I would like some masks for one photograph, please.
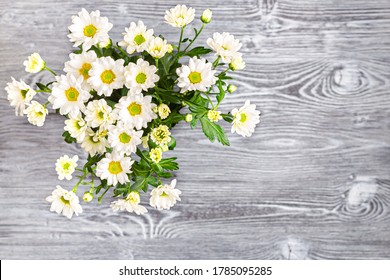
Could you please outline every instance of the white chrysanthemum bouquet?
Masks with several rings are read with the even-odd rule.
[[[212,14],[210,10],[205,10],[201,17],[202,25],[199,30],[195,28],[194,38],[183,38],[183,30],[194,20],[195,10],[184,5],[178,5],[166,12],[165,19],[167,24],[180,29],[180,38],[177,45],[167,43],[163,36],[155,36],[153,30],[146,27],[142,21],[133,22],[125,29],[124,40],[114,45],[108,34],[113,26],[106,17],[101,17],[99,10],[89,13],[84,9],[72,19],[68,36],[78,49],[69,55],[70,60],[65,62],[64,75],[58,75],[50,69],[37,53],[32,54],[24,63],[27,72],[34,73],[46,70],[55,75],[55,80],[46,84],[38,83],[36,91],[24,82],[13,79],[6,88],[11,106],[16,107],[16,114],[26,114],[30,123],[37,126],[42,126],[48,113],[47,107],[50,103],[52,108],[66,117],[63,136],[67,143],[79,143],[89,155],[87,161],[82,168],[77,168],[78,156],[61,156],[55,165],[59,180],[71,180],[74,172],[79,172],[78,181],[71,192],[58,186],[46,200],[51,203],[51,210],[70,218],[74,214],[79,215],[82,211],[77,192],[79,186],[88,187],[82,199],[88,203],[98,194],[98,203],[111,188],[117,200],[111,204],[112,209],[143,214],[147,212],[146,208],[140,205],[140,191],[148,192],[149,186],[154,187],[150,193],[150,205],[160,210],[171,208],[180,198],[181,191],[175,188],[176,180],[166,185],[162,181],[173,176],[171,172],[179,168],[175,157],[165,157],[166,152],[175,148],[176,142],[170,131],[179,121],[187,121],[193,129],[199,122],[205,135],[212,141],[216,140],[225,146],[230,144],[218,121],[224,120],[232,124],[231,130],[245,137],[250,136],[259,120],[259,111],[248,101],[239,109],[234,109],[229,113],[221,113],[218,109],[227,92],[232,93],[237,88],[229,82],[228,72],[244,69],[245,65],[240,52],[241,43],[228,33],[215,33],[207,41],[208,48],[193,45],[206,24],[210,22]],[[49,101],[42,105],[33,99],[37,92],[46,93]],[[215,56],[207,55],[215,51]],[[205,59],[206,54],[212,61]]]

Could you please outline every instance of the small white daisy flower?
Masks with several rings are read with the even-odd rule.
[[[38,53],[32,53],[28,58],[23,64],[25,67],[25,71],[31,73],[37,73],[43,70],[46,66],[46,62],[42,59]]]
[[[173,179],[170,185],[161,185],[151,191],[150,205],[155,208],[159,210],[163,210],[164,209],[168,210],[175,205],[176,201],[180,201],[181,200],[179,196],[181,194],[181,190],[175,189],[176,183],[176,179]]]
[[[256,104],[250,104],[250,100],[246,101],[244,106],[239,109],[236,108],[232,110],[231,114],[232,114],[234,118],[232,124],[231,132],[234,133],[234,132],[245,137],[250,137],[254,131],[255,127],[260,121],[259,116],[261,111],[256,110]]]
[[[242,54],[238,52],[242,46],[238,39],[235,39],[234,36],[226,32],[220,33],[216,32],[213,34],[213,38],[208,38],[207,40],[207,44],[215,51],[217,55],[219,55],[224,63],[229,63],[231,62],[233,58],[237,58],[241,57]]]
[[[130,89],[130,93],[135,94],[139,94],[143,91],[147,91],[149,88],[153,88],[158,81],[159,77],[156,73],[158,69],[153,65],[151,65],[146,61],[140,58],[135,65],[135,63],[129,63],[125,68],[125,73],[124,73],[126,81],[125,83],[126,87]]]
[[[30,123],[39,127],[43,126],[46,116],[48,113],[48,111],[45,106],[35,101],[30,101],[32,102],[26,106],[28,106],[24,111],[25,114],[27,114],[28,120]]]
[[[15,107],[15,114],[18,115],[23,116],[23,112],[25,108],[26,103],[30,103],[33,98],[36,94],[35,90],[34,90],[28,85],[25,82],[21,81],[16,81],[12,76],[12,82],[8,83],[5,89],[7,91],[8,95],[8,99],[10,103],[11,106]]]
[[[71,42],[74,42],[74,47],[77,47],[81,45],[84,51],[88,51],[92,46],[97,44],[106,42],[109,38],[108,32],[110,31],[113,26],[113,24],[109,22],[107,17],[101,17],[99,10],[89,13],[83,8],[81,12],[78,13],[78,16],[72,16],[72,22],[73,24],[68,27],[70,32],[71,32],[68,36]]]
[[[77,79],[72,75],[60,75],[62,76],[56,76],[57,83],[56,81],[53,85],[52,92],[48,100],[53,105],[53,109],[59,109],[60,114],[63,115],[69,114],[69,116],[74,118],[81,112],[85,111],[85,104],[91,96],[89,92],[81,88],[81,84],[83,80],[82,76]]]
[[[85,120],[90,127],[94,128],[100,126],[108,127],[108,125],[112,124],[115,120],[114,114],[112,113],[112,109],[107,103],[105,99],[101,99],[97,100],[94,100],[88,103],[88,104],[85,111]]]
[[[64,130],[69,132],[69,133],[71,137],[75,138],[78,143],[81,143],[84,139],[87,127],[85,120],[82,117],[81,113],[80,113],[74,118],[72,118],[65,120],[65,125]]]
[[[171,133],[169,130],[168,126],[164,125],[159,125],[159,126],[155,128],[151,131],[150,136],[153,142],[154,142],[158,145],[164,145],[170,142],[171,140],[171,136],[170,138]]]
[[[55,190],[53,191],[51,195],[46,198],[46,201],[50,202],[51,206],[50,211],[55,212],[58,214],[62,214],[68,218],[71,219],[74,213],[77,216],[82,213],[82,208],[79,202],[79,199],[76,194],[70,191],[65,190],[61,186],[57,185]]]
[[[213,110],[209,110],[207,114],[208,119],[212,122],[217,122],[222,119],[221,112],[219,111]]]
[[[119,42],[119,46],[124,47],[129,54],[133,54],[135,51],[142,52],[146,50],[151,39],[152,41],[154,31],[151,29],[147,29],[147,28],[142,21],[138,21],[138,23],[132,22],[128,28],[125,28],[124,39],[123,41]]]
[[[78,159],[79,159],[77,155],[76,155],[71,158],[67,155],[65,155],[57,159],[55,166],[56,166],[56,171],[58,175],[58,179],[60,180],[67,179],[65,180],[70,180],[72,179],[72,175],[78,165],[77,164]]]
[[[89,73],[90,77],[88,81],[94,90],[95,89],[99,95],[111,96],[114,89],[118,89],[123,87],[124,83],[124,60],[122,59],[115,60],[110,57],[100,57],[92,64],[92,68]]]
[[[125,157],[121,156],[117,153],[106,153],[105,158],[101,159],[97,164],[96,174],[99,178],[108,180],[106,184],[116,186],[118,183],[123,184],[130,181],[128,176],[132,171],[130,170],[132,165],[135,161],[132,161],[130,157]]]
[[[166,14],[164,18],[166,22],[167,23],[174,27],[178,27],[181,28],[187,25],[193,21],[195,16],[195,9],[190,7],[191,8],[187,8],[186,5],[177,5],[176,7],[169,9],[171,10],[166,10]]]
[[[154,58],[157,59],[161,58],[168,52],[169,48],[167,41],[159,37],[154,37],[149,43],[147,48],[147,52]]]
[[[103,154],[108,146],[107,134],[107,130],[101,127],[98,131],[94,132],[91,128],[88,127],[85,133],[85,137],[81,143],[81,147],[92,156],[96,155],[97,154]]]
[[[96,53],[93,51],[87,51],[89,52],[84,52],[80,54],[76,54],[72,53],[69,55],[70,59],[70,61],[65,62],[64,71],[65,72],[72,75],[77,78],[81,77],[83,78],[82,87],[84,89],[90,92],[91,88],[91,87],[87,81],[88,80],[90,76],[89,72],[92,67],[92,63],[96,62],[97,57]]]
[[[129,155],[136,152],[137,145],[141,144],[141,138],[144,131],[136,131],[130,127],[125,125],[123,122],[119,121],[115,126],[110,126],[108,134],[108,140],[112,148],[118,153],[122,155],[124,154]]]
[[[171,112],[171,111],[168,105],[164,104],[160,104],[158,107],[158,113],[161,119],[166,119],[168,117]]]
[[[147,123],[151,121],[158,116],[153,112],[153,108],[156,107],[156,104],[152,103],[152,96],[135,95],[123,96],[115,106],[119,118],[127,125],[134,126],[138,130],[142,129],[147,127]]]
[[[146,208],[144,206],[140,205],[139,206],[140,200],[140,196],[139,192],[133,191],[129,193],[125,199],[120,199],[116,201],[115,201],[111,204],[111,208],[112,208],[114,212],[120,211],[124,211],[125,210],[131,213],[133,212],[137,214],[138,215],[144,214],[148,212]]]
[[[183,65],[179,68],[175,69],[178,76],[178,81],[177,85],[181,88],[181,93],[188,91],[198,90],[203,92],[208,90],[206,89],[216,83],[217,79],[214,75],[216,71],[212,69],[212,64],[207,62],[204,58],[199,59],[194,57],[195,58],[190,58],[188,65]]]

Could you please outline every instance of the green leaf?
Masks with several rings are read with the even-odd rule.
[[[209,53],[213,51],[212,50],[207,48],[202,47],[204,46],[198,46],[200,47],[196,47],[185,53],[185,56],[189,56],[190,57],[204,55]]]
[[[141,189],[145,188],[145,184],[147,188],[148,180],[148,178],[146,177],[136,177],[136,180],[135,178],[134,184],[131,185],[131,190],[138,191]]]
[[[72,137],[71,136],[69,132],[67,131],[63,131],[65,132],[61,135],[64,137],[65,142],[70,144],[71,143],[76,143],[76,139]]]
[[[222,128],[222,127],[215,123],[210,121],[207,117],[201,117],[200,120],[202,127],[202,129],[207,138],[212,142],[214,142],[216,138],[222,145],[230,146],[228,145],[230,145],[229,141],[224,132]]]
[[[232,123],[233,119],[233,116],[230,114],[221,114],[222,118],[227,122]]]
[[[218,79],[217,84],[219,90],[219,94],[216,96],[217,102],[218,100],[218,104],[217,106],[219,105],[224,98],[225,96],[225,91],[222,86],[222,82],[219,80]]]
[[[40,90],[44,91],[45,92],[51,92],[51,89],[47,86],[41,83],[36,83],[36,84]]]
[[[178,158],[174,157],[173,157],[171,158],[162,159],[159,163],[159,164],[163,169],[168,170],[178,170],[179,168],[179,166],[177,162],[174,161]]]
[[[171,140],[168,144],[168,146],[169,150],[173,150],[176,146],[176,140],[175,138],[171,136]]]

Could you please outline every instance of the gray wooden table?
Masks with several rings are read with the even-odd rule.
[[[164,33],[169,41],[177,40],[177,30],[162,23],[165,10],[175,5],[177,1],[63,1],[42,0],[16,1],[0,0],[0,258],[13,259],[224,259],[390,259],[390,2],[386,0],[327,0],[191,1],[199,14],[205,7],[214,10],[213,20],[199,39],[204,41],[215,31],[229,31],[241,39],[247,67],[244,72],[234,73],[239,91],[228,97],[222,109],[227,110],[241,105],[249,98],[262,110],[262,122],[251,139],[229,134],[232,147],[222,147],[206,140],[199,129],[192,131],[187,124],[181,124],[172,132],[179,142],[174,154],[179,157],[178,188],[182,190],[182,201],[170,211],[161,212],[149,208],[149,215],[140,217],[126,213],[114,213],[109,209],[110,197],[100,206],[95,203],[83,205],[85,214],[70,220],[49,212],[49,204],[44,200],[58,183],[54,167],[55,159],[64,154],[79,154],[83,161],[86,157],[79,146],[65,144],[61,138],[64,117],[50,114],[43,129],[31,126],[25,118],[15,117],[3,90],[11,75],[29,83],[50,79],[48,74],[28,75],[21,64],[31,52],[38,51],[55,71],[61,71],[71,47],[66,36],[71,14],[77,13],[81,8],[98,9],[115,24],[110,36],[119,41],[124,28],[132,21],[141,19],[158,33]],[[71,188],[73,182],[62,182],[62,187]]]

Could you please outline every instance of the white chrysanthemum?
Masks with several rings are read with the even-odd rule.
[[[246,101],[244,106],[239,109],[235,108],[231,112],[234,118],[232,124],[231,132],[233,133],[235,132],[240,135],[247,137],[251,136],[254,131],[255,127],[260,121],[259,119],[260,111],[256,110],[256,104],[250,104],[250,100]]]
[[[167,23],[174,27],[179,27],[181,28],[187,25],[193,21],[195,16],[195,9],[190,7],[191,8],[187,8],[186,5],[177,5],[177,6],[166,11],[165,19]]]
[[[158,127],[154,128],[151,132],[150,136],[153,142],[154,142],[159,145],[164,145],[170,142],[171,140],[171,136],[170,138],[171,133],[169,130],[168,126],[164,125],[159,125]]]
[[[99,95],[111,96],[113,90],[118,89],[123,87],[125,79],[124,78],[124,60],[122,59],[115,60],[110,57],[101,57],[96,60],[92,65],[92,69],[90,71],[90,77],[88,81],[94,90],[95,89]]]
[[[147,123],[151,121],[158,116],[153,112],[153,108],[157,105],[151,102],[152,98],[151,96],[135,95],[128,96],[122,97],[119,101],[115,106],[119,117],[126,125],[134,126],[138,130],[142,129],[147,127]]]
[[[70,59],[70,61],[65,62],[64,71],[65,72],[72,75],[77,78],[81,77],[83,78],[82,87],[84,89],[88,91],[92,90],[90,84],[86,81],[88,80],[90,76],[89,72],[92,67],[92,63],[96,62],[97,57],[96,53],[93,51],[87,51],[89,52],[84,52],[80,54],[76,54],[72,53],[69,55]]]
[[[207,114],[208,119],[213,122],[217,122],[222,119],[221,112],[219,111],[213,110],[209,110]]]
[[[52,203],[51,206],[50,211],[55,212],[58,214],[62,214],[68,218],[72,218],[74,212],[77,216],[82,213],[82,208],[79,202],[79,199],[76,194],[71,191],[68,191],[62,188],[61,186],[57,185],[55,190],[53,191],[51,195],[46,198],[46,201]]]
[[[45,106],[35,101],[31,101],[31,103],[27,105],[28,107],[24,110],[24,114],[27,114],[28,120],[30,123],[39,127],[43,126],[46,116],[48,113],[48,111]]]
[[[142,21],[138,21],[137,25],[134,21],[130,24],[129,28],[125,28],[124,39],[123,41],[119,42],[119,46],[126,48],[126,51],[130,54],[134,53],[135,51],[142,52],[146,50],[151,39],[152,41],[154,31],[151,29],[147,29],[147,28]]]
[[[136,152],[136,146],[142,143],[141,138],[144,131],[136,131],[130,127],[125,125],[123,122],[119,121],[116,125],[109,128],[108,136],[108,140],[112,148],[118,153],[122,155],[124,154],[129,155]]]
[[[181,190],[175,189],[176,183],[176,179],[172,180],[172,181],[170,185],[161,185],[151,191],[150,205],[155,208],[159,210],[167,209],[168,210],[173,206],[175,205],[176,201],[180,201],[181,200],[179,196],[181,194]]]
[[[106,179],[108,185],[112,185],[114,186],[118,184],[118,183],[123,184],[130,181],[128,176],[132,171],[130,170],[132,165],[134,161],[132,161],[130,157],[124,157],[116,153],[106,153],[106,156],[97,163],[96,175],[102,179]]]
[[[89,50],[92,46],[97,44],[106,42],[109,38],[108,32],[110,31],[113,26],[113,24],[109,22],[107,17],[101,17],[99,10],[89,13],[83,8],[81,12],[78,13],[78,16],[72,16],[72,22],[73,24],[68,27],[71,33],[68,36],[71,42],[74,42],[74,48],[82,45],[82,49],[85,51]]]
[[[98,131],[94,132],[91,128],[88,127],[85,133],[85,136],[81,144],[81,147],[92,156],[96,155],[97,154],[103,154],[108,146],[107,134],[107,130],[101,127]]]
[[[188,65],[183,65],[176,70],[178,76],[178,81],[177,85],[181,88],[181,92],[191,91],[196,90],[203,91],[207,91],[207,88],[215,84],[217,79],[214,75],[216,71],[212,69],[212,64],[206,62],[206,59],[202,58],[201,59],[195,58],[190,58]]]
[[[38,53],[32,53],[28,58],[23,64],[25,67],[25,71],[31,73],[37,73],[43,70],[46,66],[46,62],[42,59]]]
[[[147,50],[147,51],[153,58],[157,58],[157,59],[161,58],[168,52],[169,48],[167,41],[159,37],[156,37],[152,39],[148,45]]]
[[[94,128],[100,126],[109,127],[107,126],[111,124],[115,121],[115,117],[112,112],[112,108],[108,105],[105,99],[100,99],[98,100],[94,100],[88,103],[88,104],[85,111],[85,119],[88,125],[89,126]]]
[[[60,75],[62,76],[56,76],[57,83],[56,81],[53,85],[52,92],[48,99],[53,106],[53,109],[59,109],[60,114],[64,115],[69,114],[69,116],[74,118],[81,112],[85,111],[85,104],[91,96],[89,92],[81,88],[81,84],[83,80],[82,76],[77,79],[72,75]]]
[[[241,57],[242,54],[238,52],[240,49],[242,45],[239,41],[239,40],[234,38],[234,36],[226,32],[220,33],[216,32],[213,34],[213,38],[208,38],[207,43],[216,53],[218,55],[219,55],[224,63],[230,63],[233,58],[236,58]]]
[[[23,112],[25,108],[26,103],[30,103],[33,98],[36,94],[36,92],[28,85],[25,82],[21,81],[16,81],[12,76],[12,82],[8,83],[5,89],[7,91],[8,95],[8,99],[10,103],[11,106],[15,107],[15,114],[18,115],[23,116]]]
[[[146,61],[140,58],[135,65],[135,63],[129,63],[125,68],[125,73],[124,73],[126,81],[125,83],[126,87],[130,89],[130,93],[135,94],[139,94],[143,91],[147,91],[150,88],[154,88],[155,84],[159,80],[159,76],[156,74],[157,70],[156,66],[150,64]]]
[[[164,104],[160,104],[158,107],[158,113],[161,119],[166,119],[168,117],[171,112],[171,111],[168,105]]]
[[[111,208],[112,208],[114,212],[119,211],[123,211],[125,210],[131,213],[134,212],[138,215],[147,213],[148,212],[146,208],[144,206],[140,205],[139,206],[140,200],[140,196],[139,192],[133,191],[129,193],[125,199],[120,199],[116,201],[115,201],[111,204]]]
[[[152,148],[149,153],[149,155],[151,159],[154,163],[159,163],[161,161],[163,153],[163,151],[161,147],[155,147],[157,148]]]
[[[65,179],[70,180],[72,179],[72,175],[75,170],[77,166],[78,156],[76,155],[71,158],[67,155],[65,155],[57,159],[55,166],[56,166],[56,171],[58,175],[58,179],[61,180]]]
[[[75,138],[78,143],[80,143],[84,140],[87,127],[85,120],[82,117],[81,113],[80,113],[74,118],[72,118],[65,120],[65,125],[64,130],[70,132],[68,133],[72,136],[71,137]]]

